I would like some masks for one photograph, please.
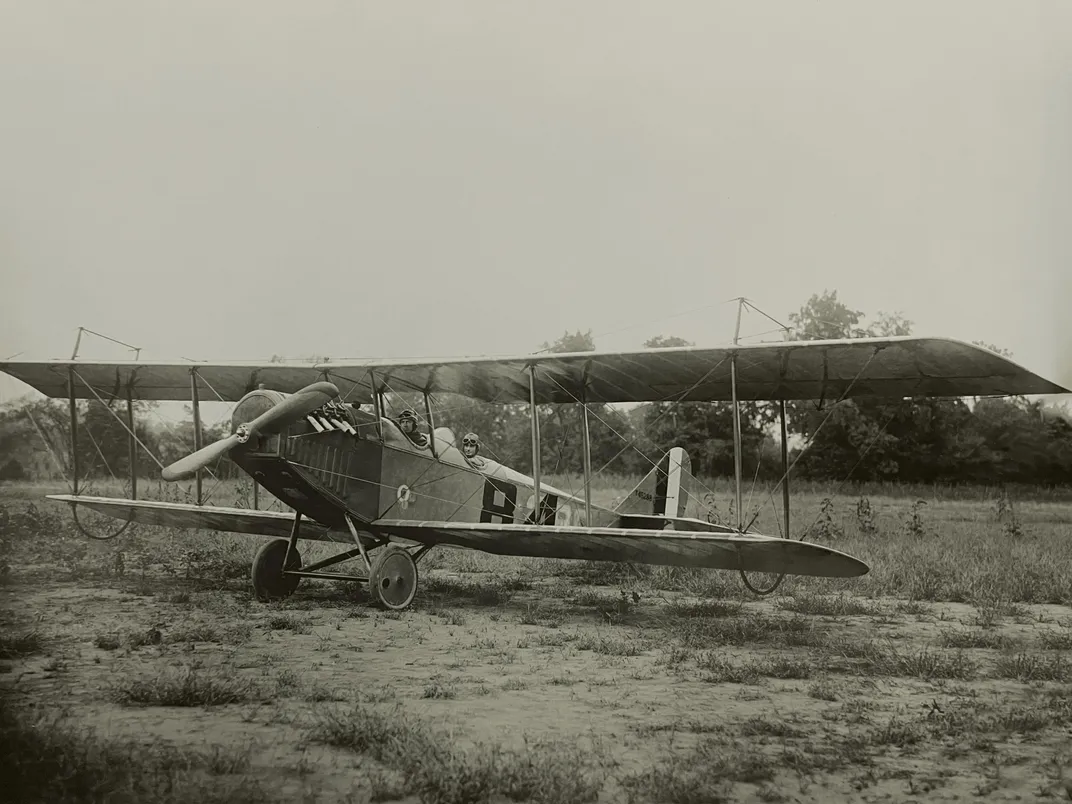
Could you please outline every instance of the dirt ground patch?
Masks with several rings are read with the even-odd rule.
[[[257,801],[739,801],[1020,800],[1072,794],[1072,611],[1060,605],[927,603],[798,592],[757,601],[687,597],[678,593],[581,584],[552,574],[513,577],[484,572],[426,571],[414,608],[401,614],[379,611],[348,587],[312,582],[283,604],[255,604],[244,580],[70,579],[15,569],[0,588],[3,633],[0,662],[6,728],[25,742],[22,777],[62,762],[79,764],[93,783],[120,793],[114,800]],[[69,790],[36,791],[41,800],[83,800]],[[116,755],[132,767],[115,776]]]

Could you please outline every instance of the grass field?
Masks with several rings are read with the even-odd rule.
[[[4,781],[16,801],[144,801],[650,802],[1072,799],[1072,505],[1056,492],[1002,494],[992,490],[794,485],[794,536],[841,548],[872,566],[869,575],[853,580],[787,579],[774,596],[756,600],[732,573],[497,557],[443,548],[424,559],[416,605],[402,614],[375,610],[355,585],[304,581],[294,598],[269,606],[252,601],[247,574],[259,537],[133,527],[112,541],[91,541],[77,532],[64,506],[40,500],[62,485],[0,485],[3,596],[0,648]],[[252,505],[249,485],[228,481],[214,490],[215,504]],[[596,502],[610,503],[632,486],[627,478],[604,478],[594,490]],[[746,511],[765,503],[756,528],[778,536],[780,514],[757,494]],[[139,496],[187,500],[189,488],[143,482]],[[115,531],[115,521],[85,515],[81,522],[97,534]],[[729,517],[730,485],[709,483]],[[327,550],[311,544],[302,553],[313,561]],[[553,478],[556,485],[577,488],[576,478]],[[115,493],[101,482],[88,493]]]

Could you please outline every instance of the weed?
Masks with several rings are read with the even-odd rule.
[[[875,523],[874,515],[870,501],[867,497],[860,497],[856,506],[856,515],[858,528],[861,534],[868,535],[872,535],[877,531],[877,527]]]
[[[167,801],[176,804],[253,804],[257,802],[283,802],[293,800],[293,793],[286,795],[250,774],[250,748],[214,746],[204,750],[183,750],[167,744],[148,744],[106,737],[84,727],[76,727],[59,718],[45,719],[11,709],[0,701],[0,742],[5,746],[0,755],[0,772],[3,776],[6,796],[13,801],[74,802],[96,800],[101,794],[115,804],[137,804],[144,801]]]
[[[807,690],[809,697],[819,700],[834,702],[840,699],[836,687],[829,679],[824,678],[812,683]]]
[[[563,750],[562,744],[551,742],[527,742],[523,750],[478,744],[468,750],[399,710],[389,713],[355,708],[348,711],[324,713],[308,733],[312,741],[344,748],[369,757],[400,774],[397,782],[402,792],[425,801],[452,804],[501,798],[517,801],[557,803],[594,801],[604,782],[594,773],[592,759],[586,752]]]
[[[927,504],[926,500],[918,499],[913,503],[903,524],[904,529],[912,538],[921,539],[927,536],[930,532],[928,527],[924,521],[922,511]]]
[[[22,658],[40,653],[44,650],[44,640],[40,632],[36,630],[32,630],[17,634],[0,634],[0,659],[9,659]]]
[[[1072,631],[1057,631],[1050,629],[1039,634],[1039,640],[1043,648],[1050,650],[1056,650],[1061,651],[1072,650]]]
[[[877,615],[881,611],[873,604],[848,596],[843,593],[836,596],[828,596],[799,592],[792,597],[779,599],[777,606],[781,609],[802,614],[825,616]]]
[[[834,516],[834,503],[831,497],[824,497],[820,502],[820,515],[812,531],[816,538],[828,541],[836,541],[841,539],[844,534],[840,524],[836,520]]]
[[[608,638],[604,637],[587,635],[579,638],[575,643],[577,650],[590,650],[598,654],[617,656],[638,656],[650,649],[651,645],[647,640],[639,639]]]
[[[1072,681],[1072,667],[1060,653],[1047,655],[1020,653],[1015,655],[1003,655],[998,658],[995,669],[998,677],[1024,682],[1037,681]]]
[[[307,634],[311,632],[310,624],[307,618],[287,612],[270,614],[264,621],[264,627],[269,630],[288,630],[298,634]]]
[[[668,604],[665,610],[667,615],[674,618],[683,618],[700,617],[704,618],[717,617],[731,617],[739,615],[743,608],[743,603],[739,601],[708,600],[694,603],[684,603],[677,601]]]
[[[745,782],[756,784],[773,781],[778,764],[775,760],[749,747],[715,738],[708,738],[688,752],[674,752],[665,760],[646,772],[627,777],[621,781],[631,800],[661,802],[715,802],[732,801],[732,782]]]
[[[1007,636],[977,629],[969,631],[941,631],[939,638],[940,644],[946,647],[962,649],[989,649],[1004,650],[1012,647],[1018,642]]]
[[[124,705],[187,707],[200,706],[215,706],[263,700],[268,697],[265,691],[250,679],[224,673],[211,674],[191,667],[187,667],[177,670],[167,670],[157,675],[123,680],[116,683],[112,690],[113,699]]]
[[[121,640],[116,635],[108,634],[97,634],[94,639],[94,644],[97,648],[108,651],[118,650],[122,644]]]
[[[977,664],[966,654],[959,650],[954,653],[931,651],[926,648],[913,652],[902,653],[890,647],[872,656],[871,672],[876,675],[904,676],[920,678],[925,680],[940,679],[971,680],[977,676]]]
[[[1022,538],[1024,534],[1022,523],[1008,494],[1007,490],[1003,489],[1001,495],[995,500],[994,511],[994,517],[1002,526],[1002,532],[1006,539],[1015,540]]]
[[[457,697],[457,691],[455,686],[450,684],[441,684],[438,682],[433,682],[432,684],[426,685],[421,697],[427,699],[453,699]]]
[[[713,653],[704,653],[697,658],[697,666],[706,672],[702,680],[712,683],[724,683],[755,684],[765,677],[784,679],[805,679],[811,676],[813,668],[809,661],[783,656],[737,662]]]
[[[807,618],[798,614],[787,618],[754,614],[744,617],[731,619],[709,618],[700,617],[672,624],[671,630],[681,641],[684,647],[700,649],[727,645],[740,646],[764,644],[781,647],[824,647],[828,641],[826,634]]]

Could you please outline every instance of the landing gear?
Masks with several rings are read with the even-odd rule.
[[[301,568],[301,557],[296,547],[291,548],[289,539],[277,538],[266,543],[258,551],[252,563],[251,575],[254,592],[258,600],[265,602],[284,599],[292,595],[299,584],[300,576],[288,574]],[[288,547],[291,553],[288,560]]]
[[[387,545],[380,550],[372,562],[370,570],[369,587],[373,599],[390,610],[402,610],[410,605],[416,593],[418,582],[418,574],[416,562],[410,552],[397,545]]]
[[[367,547],[353,521],[347,516],[346,521],[355,543],[354,548],[303,567],[297,547],[301,518],[301,514],[296,514],[290,538],[276,538],[266,543],[257,553],[254,559],[251,574],[256,599],[265,602],[284,599],[293,595],[302,577],[338,581],[348,581],[367,584],[373,602],[389,610],[399,611],[408,608],[414,599],[418,585],[417,563],[431,548],[431,544],[408,549],[396,544],[389,544],[387,539],[365,533],[364,540],[374,539],[373,543]],[[320,570],[359,556],[364,564],[366,575],[354,575],[324,572]]]

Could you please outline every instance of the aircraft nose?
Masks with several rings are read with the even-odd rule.
[[[258,417],[282,402],[285,397],[282,393],[261,388],[257,388],[243,396],[236,406],[231,417],[231,433],[235,432],[241,425],[250,423]]]

